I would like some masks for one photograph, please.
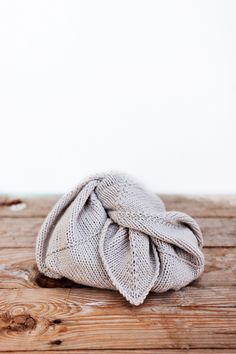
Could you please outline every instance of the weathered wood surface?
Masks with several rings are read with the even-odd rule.
[[[21,249],[17,248],[2,248],[0,251],[0,288],[5,288],[40,287],[66,287],[70,286],[74,287],[78,287],[78,285],[70,282],[66,279],[61,280],[51,279],[41,276],[37,270],[35,263],[34,250],[33,248],[25,248]],[[192,286],[196,287],[215,286],[236,286],[236,248],[221,248],[205,248],[204,253],[206,261],[205,271],[201,277],[192,283]]]
[[[27,223],[24,217],[11,218],[2,216],[0,224],[0,247],[13,247],[17,248],[34,247],[35,245],[36,236],[44,219],[41,217],[27,217]],[[196,219],[200,226],[204,237],[204,247],[236,247],[236,237],[235,233],[236,227],[236,218],[196,218]]]
[[[200,289],[197,293],[195,289],[187,288],[178,292],[171,292],[158,296],[150,295],[145,304],[138,307],[131,306],[115,292],[109,291],[100,291],[92,289],[43,289],[35,291],[34,289],[18,290],[1,290],[0,295],[4,304],[4,311],[2,315],[1,344],[7,350],[15,350],[15,336],[18,334],[18,345],[23,350],[27,350],[28,346],[27,338],[29,337],[32,347],[38,350],[49,349],[59,345],[61,349],[71,349],[86,348],[93,349],[118,348],[187,348],[191,347],[202,348],[216,347],[221,348],[234,348],[236,332],[236,288],[225,289],[219,288]],[[227,290],[227,300],[224,294]]]
[[[63,352],[67,354],[97,354],[101,353],[110,354],[187,354],[185,353],[194,354],[235,354],[235,350],[233,349],[227,349],[227,353],[224,349],[180,349],[182,350],[176,349],[133,349],[135,350],[129,349],[114,349],[108,350],[110,349],[102,350],[85,350],[81,349],[83,350],[68,350],[64,351],[54,350],[53,351],[49,350],[44,351],[40,351],[40,354],[62,354]],[[13,352],[5,351],[0,353],[2,354],[8,354]],[[14,351],[14,354],[22,354],[22,351]],[[35,351],[27,351],[26,354],[31,354],[35,353]]]
[[[138,307],[129,305],[117,292],[84,287],[65,279],[56,280],[45,277],[39,273],[35,264],[34,251],[36,235],[46,215],[58,198],[58,195],[42,198],[22,198],[1,196],[0,202],[0,352],[24,352],[31,353],[37,351],[41,353],[77,353],[84,354],[104,352],[108,354],[152,353],[165,354],[193,353],[197,354],[226,353],[236,353],[236,196],[163,196],[168,210],[177,209],[196,217],[202,229],[204,238],[206,266],[203,276],[179,292],[170,291],[164,294],[150,294],[144,304]]]
[[[165,203],[167,210],[178,210],[189,214],[195,217],[236,217],[236,195],[221,195],[207,196],[209,195],[202,196],[180,195],[160,195]],[[0,196],[0,216],[15,217],[45,217],[60,196],[49,196],[42,198],[36,197],[28,197]]]

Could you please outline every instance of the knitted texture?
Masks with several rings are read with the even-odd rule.
[[[196,221],[189,216],[181,212],[173,211],[167,212],[163,202],[158,196],[147,191],[135,181],[125,175],[117,173],[99,174],[87,179],[58,201],[45,220],[38,235],[36,245],[36,259],[39,270],[48,277],[57,278],[67,277],[77,283],[98,288],[117,289],[131,304],[138,305],[142,303],[150,291],[158,293],[173,289],[180,289],[198,277],[204,269],[204,259],[202,251],[202,237],[200,229]]]

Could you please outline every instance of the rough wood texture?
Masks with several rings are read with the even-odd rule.
[[[64,354],[62,353],[71,354],[97,354],[101,353],[110,354],[188,354],[186,353],[193,354],[235,354],[235,350],[233,349],[228,349],[227,352],[223,349],[180,349],[182,350],[176,349],[166,349],[168,350],[162,349],[126,349],[117,350],[111,349],[113,350],[106,349],[108,350],[67,350],[65,351],[53,350],[53,353],[51,350],[41,351],[40,350],[40,354]],[[14,354],[22,354],[22,351],[14,351]],[[35,351],[27,351],[26,354],[31,354],[35,353]],[[13,352],[6,351],[8,352],[3,351],[5,352],[1,352],[1,354],[8,354]]]
[[[165,203],[167,210],[178,210],[189,214],[195,217],[236,217],[236,195],[224,196],[226,195],[202,196],[178,195],[160,195]],[[54,204],[58,200],[59,196],[48,196],[43,198],[35,197],[28,197],[0,196],[0,216],[15,217],[45,217]]]
[[[0,225],[0,247],[12,247],[16,248],[35,247],[35,242],[36,236],[44,219],[45,218],[39,217],[27,217],[27,223],[24,217],[11,218],[7,217],[2,217]],[[196,218],[196,219],[200,226],[203,233],[204,239],[204,247],[236,247],[236,238],[235,234],[236,226],[236,218]]]
[[[0,250],[0,288],[5,288],[40,287],[78,287],[78,285],[65,279],[60,280],[50,279],[40,274],[36,268],[34,256],[34,248],[4,248]],[[236,248],[232,247],[233,248],[205,248],[204,253],[206,260],[206,265],[204,273],[201,277],[192,283],[192,286],[196,287],[215,286],[236,286]]]
[[[4,311],[1,317],[1,344],[7,350],[15,350],[14,338],[18,333],[18,344],[23,350],[28,348],[27,337],[30,337],[31,345],[38,350],[49,349],[58,345],[63,349],[70,349],[87,348],[91,349],[114,348],[186,348],[193,347],[197,348],[222,347],[235,348],[236,324],[236,289],[231,288],[227,289],[217,288],[201,289],[196,292],[193,288],[187,288],[179,292],[169,292],[158,297],[151,295],[143,306],[132,307],[115,292],[109,291],[100,291],[92,289],[43,289],[35,291],[34,289],[18,290],[1,290],[0,295],[4,302]],[[225,294],[225,289],[228,293],[226,301]]]
[[[203,232],[205,248],[206,268],[202,277],[177,293],[172,291],[162,294],[150,294],[146,302],[138,307],[131,306],[116,291],[100,290],[81,286],[66,279],[55,280],[45,277],[39,273],[35,264],[34,253],[35,238],[44,218],[59,196],[32,198],[7,197],[1,196],[0,202],[0,352],[23,352],[32,353],[39,350],[41,354],[58,353],[74,353],[87,354],[94,353],[121,354],[140,353],[148,354],[178,354],[187,352],[191,354],[236,353],[236,196],[163,196],[168,210],[177,209],[188,213],[197,218]]]

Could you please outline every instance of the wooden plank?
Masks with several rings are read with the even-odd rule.
[[[20,248],[31,247],[35,247],[36,238],[44,219],[39,217],[33,218],[29,217],[29,218],[22,217],[16,218],[2,217],[4,218],[0,218],[0,248],[9,247]]]
[[[1,312],[0,333],[1,350],[20,350],[25,350],[33,348],[37,350],[49,350],[60,346],[60,349],[111,349],[172,348],[180,349],[197,348],[236,348],[236,288],[224,289],[220,288],[196,289],[190,287],[181,291],[162,294],[158,298],[152,294],[143,305],[136,307],[129,304],[116,293],[111,291],[101,291],[94,289],[39,289],[36,293],[34,289],[10,290],[0,290],[0,308]]]
[[[189,329],[187,323],[194,325],[199,312],[200,317],[204,314],[205,322],[197,326],[197,333],[188,339],[188,346],[193,347],[198,346],[195,336],[199,336],[204,343],[200,330],[206,331],[207,320],[212,320],[227,316],[230,325],[234,325],[235,315],[235,289],[229,289],[227,301],[225,298],[225,292],[221,289],[205,290],[187,294],[186,290],[179,297],[180,293],[171,293],[172,299],[164,293],[155,304],[155,298],[150,298],[145,305],[138,308],[134,308],[115,296],[111,296],[111,292],[102,293],[94,289],[90,291],[82,289],[70,292],[66,290],[45,292],[19,291],[17,295],[13,291],[1,293],[4,307],[2,330],[3,333],[7,322],[8,332],[7,350],[12,350],[11,344],[8,348],[9,337],[11,330],[15,333],[19,327],[22,339],[22,331],[30,332],[31,343],[38,349],[44,348],[43,340],[47,341],[46,346],[54,341],[61,341],[60,345],[66,342],[61,348],[76,349],[75,344],[80,348],[89,346],[100,349],[100,338],[96,338],[96,334],[102,335],[102,329],[106,332],[103,347],[116,347],[117,343],[114,339],[115,333],[119,331],[119,338],[121,337],[129,347],[136,347],[138,337],[132,335],[137,331],[137,335],[143,334],[147,347],[151,347],[160,341],[166,341],[168,347],[171,342],[171,347],[185,347],[186,343],[182,338]],[[217,320],[218,325],[214,325],[214,333],[221,337],[221,341],[214,342],[214,347],[225,345],[223,338],[230,338],[229,332],[225,335],[226,330],[222,320],[220,325]],[[36,345],[32,332],[38,324],[40,332],[46,332],[46,336],[40,336],[40,346]],[[181,333],[174,331],[174,322],[177,326],[178,315],[185,326]],[[54,320],[58,331],[47,333],[49,327]],[[62,325],[66,327],[67,336],[61,335],[66,329],[60,330]],[[228,347],[235,344],[235,337],[233,342],[227,342]],[[79,343],[69,343],[78,340],[78,336],[74,335],[79,332]],[[171,331],[171,341],[166,339]],[[122,332],[129,329],[128,334]],[[230,334],[234,334],[234,330],[231,329]],[[23,342],[22,349],[26,349]],[[120,348],[124,345],[119,342]],[[93,337],[89,337],[89,331]],[[33,333],[36,337],[39,333]],[[0,342],[5,344],[4,339]],[[7,299],[7,307],[5,299]]]
[[[227,353],[226,353],[225,349],[211,349],[182,349],[181,350],[177,349],[126,349],[118,350],[114,349],[96,350],[85,350],[87,349],[79,350],[66,350],[66,352],[63,350],[56,350],[50,351],[52,350],[40,351],[28,351],[27,349],[27,354],[32,354],[36,353],[41,354],[63,354],[63,352],[67,354],[98,354],[102,353],[106,354],[235,354],[235,349],[227,349]],[[22,354],[22,351],[14,351],[13,354]],[[1,354],[8,354],[11,352],[7,351],[2,352],[0,349]]]
[[[192,286],[200,287],[215,286],[236,286],[236,261],[235,263],[236,257],[236,248],[204,248],[204,252],[206,263],[204,272],[200,278],[192,282]]]
[[[33,218],[31,217],[26,218],[22,217],[16,218],[2,217],[0,220],[0,248],[5,247],[12,247],[16,248],[33,247],[35,246],[36,237],[41,225],[42,225],[44,218],[38,217]],[[204,238],[204,247],[236,247],[236,218],[196,218],[202,230]]]
[[[197,223],[198,222],[203,234],[204,243],[204,247],[236,247],[236,218],[222,218],[196,218]]]
[[[30,288],[45,287],[78,287],[79,285],[72,282],[67,279],[50,279],[40,274],[37,269],[35,262],[34,249],[30,248],[21,249],[9,248],[4,249],[0,249],[0,288],[22,288],[26,287]],[[236,286],[236,248],[205,248],[204,251],[206,262],[205,270],[202,276],[191,284],[191,286],[196,287],[223,286]]]
[[[236,195],[163,195],[162,198],[166,205],[166,210],[178,210],[186,213],[195,217],[236,217]]]
[[[30,197],[22,196],[18,197],[0,195],[0,217],[45,217],[59,198],[59,195],[43,196],[34,196]]]
[[[39,273],[35,264],[34,249],[36,236],[44,218],[59,196],[46,197],[48,198],[0,199],[0,336],[0,352],[15,350],[40,351],[47,354],[51,351],[61,353],[96,353],[102,350],[109,354],[134,353],[154,353],[165,354],[185,352],[199,354],[236,352],[236,210],[236,197],[190,196],[164,196],[168,209],[178,209],[197,217],[204,236],[206,267],[203,276],[181,291],[175,292],[171,291],[164,294],[150,294],[144,305],[137,307],[130,306],[118,292],[85,287],[75,284],[67,279],[57,280],[45,277]]]
[[[188,213],[194,217],[236,217],[236,195],[195,195],[161,195],[162,198],[166,205],[167,210],[177,210]],[[58,195],[40,196],[24,197],[26,196],[18,197],[0,195],[0,217],[45,217],[53,206],[60,196]]]

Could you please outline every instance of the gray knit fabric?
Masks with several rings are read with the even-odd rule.
[[[36,246],[36,259],[39,270],[48,277],[57,278],[66,277],[78,283],[99,288],[116,289],[132,304],[137,305],[142,303],[150,291],[158,293],[173,289],[180,289],[198,277],[204,269],[204,259],[202,251],[202,236],[198,224],[189,216],[181,212],[175,211],[166,212],[164,204],[158,196],[149,192],[137,183],[125,175],[117,173],[109,173],[88,178],[69,193],[63,196],[56,204],[44,222],[38,236]]]

